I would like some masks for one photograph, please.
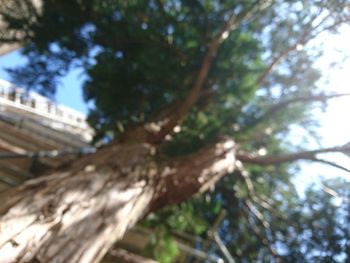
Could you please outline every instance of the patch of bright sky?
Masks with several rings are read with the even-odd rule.
[[[318,65],[324,75],[324,78],[328,79],[325,84],[325,89],[326,89],[332,92],[341,93],[350,93],[350,24],[342,27],[338,35],[321,35],[319,41],[323,44],[325,52],[323,57],[319,61]],[[329,101],[329,108],[322,118],[323,128],[322,132],[325,144],[343,144],[347,142],[346,140],[350,141],[350,122],[347,118],[350,113],[350,97],[344,97]],[[329,67],[334,63],[335,67]]]
[[[88,109],[88,105],[84,102],[83,98],[82,89],[82,82],[85,80],[80,70],[75,69],[75,70],[70,71],[66,77],[62,79],[62,82],[58,89],[55,95],[55,100],[59,103],[65,105],[81,112],[87,115]],[[6,71],[5,68],[13,67],[17,66],[22,65],[27,61],[22,55],[21,57],[20,51],[15,51],[0,57],[0,79],[11,81],[10,77]]]
[[[339,30],[339,34],[323,34],[318,37],[311,44],[322,48],[324,52],[323,56],[319,60],[316,65],[321,71],[323,75],[322,86],[326,91],[336,93],[350,93],[350,25],[345,25]],[[318,113],[321,126],[319,132],[323,141],[321,141],[323,147],[340,146],[350,141],[350,119],[348,119],[350,114],[350,96],[334,99],[329,101],[327,110],[323,113]],[[295,179],[296,185],[299,193],[302,193],[306,186],[319,181],[320,178],[328,179],[333,178],[338,176],[350,180],[350,174],[344,171],[325,165],[307,162],[302,167],[302,171]],[[322,158],[335,162],[349,169],[350,169],[350,158],[344,154],[339,153],[323,155]]]

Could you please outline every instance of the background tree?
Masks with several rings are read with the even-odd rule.
[[[303,198],[298,197],[293,186],[274,190],[274,196],[266,197],[265,190],[260,187],[255,188],[254,196],[250,196],[243,192],[244,187],[236,185],[234,195],[231,189],[227,189],[227,182],[223,186],[219,185],[215,192],[210,195],[214,200],[202,202],[207,209],[199,210],[200,215],[207,223],[212,224],[219,213],[209,209],[211,203],[220,202],[220,209],[225,209],[226,213],[225,219],[221,223],[218,233],[222,238],[232,257],[238,262],[344,262],[348,261],[349,237],[348,225],[349,215],[349,183],[343,180],[328,180],[317,186],[310,186]],[[211,242],[209,248],[210,253],[217,254],[225,258],[215,242]],[[259,182],[254,184],[259,187]],[[167,222],[172,222],[168,218]]]
[[[232,174],[212,197],[221,204],[233,198],[235,205],[230,215],[240,214],[245,220],[238,221],[233,225],[247,230],[232,236],[232,240],[246,237],[249,229],[254,235],[232,254],[239,258],[245,253],[247,260],[272,256],[280,260],[277,242],[270,230],[261,230],[268,222],[255,206],[265,206],[269,204],[267,196],[279,197],[282,193],[278,189],[292,188],[290,180],[292,172],[286,163],[298,160],[325,161],[318,158],[320,153],[350,150],[348,146],[335,147],[309,151],[285,141],[295,123],[312,132],[312,107],[340,94],[325,94],[316,84],[320,75],[312,66],[316,56],[307,47],[308,41],[324,31],[334,31],[349,19],[349,5],[347,1],[220,1],[65,1],[45,0],[39,9],[29,1],[4,1],[1,15],[7,26],[2,35],[2,42],[23,42],[23,53],[29,60],[23,68],[11,69],[15,82],[52,96],[61,77],[74,67],[84,70],[87,77],[83,87],[86,100],[92,101],[95,106],[89,113],[89,121],[96,131],[95,141],[99,146],[103,140],[113,141],[101,147],[95,154],[83,157],[69,166],[30,181],[6,194],[1,208],[0,258],[9,261],[25,262],[29,260],[67,262],[98,262],[116,240],[120,239],[128,228],[145,215],[162,207],[185,201],[194,194],[207,190],[225,175]],[[287,196],[292,200],[288,205],[297,205],[289,191]],[[263,243],[266,252],[255,249]],[[282,200],[277,209],[284,209]]]

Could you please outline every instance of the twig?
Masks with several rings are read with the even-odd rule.
[[[245,209],[242,209],[243,213],[246,215],[248,223],[249,228],[253,231],[254,234],[258,239],[261,243],[262,245],[266,246],[272,255],[277,259],[278,259],[278,262],[282,262],[284,261],[283,259],[276,251],[272,246],[270,242],[263,234],[260,230],[255,224],[251,217],[249,216],[249,212],[245,211]],[[246,207],[249,209],[249,208],[247,205]]]
[[[214,239],[218,247],[227,260],[228,263],[235,263],[235,261],[234,259],[227,248],[224,243],[221,239],[217,232],[215,232],[214,234],[213,232]]]
[[[315,101],[321,102],[325,102],[331,99],[336,98],[347,96],[350,96],[350,93],[343,93],[339,94],[330,94],[326,95],[324,94],[316,95],[302,96],[298,96],[293,98],[281,100],[277,104],[273,105],[265,111],[265,113],[258,119],[264,119],[274,114],[280,110],[285,108],[291,104],[295,103],[304,102],[317,102]]]
[[[330,166],[334,167],[338,169],[340,169],[349,173],[350,173],[350,169],[347,168],[338,164],[324,159],[316,158],[311,158],[308,160],[318,162],[329,165]]]

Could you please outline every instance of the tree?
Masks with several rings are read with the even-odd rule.
[[[226,218],[219,231],[233,258],[239,262],[348,262],[349,238],[348,224],[349,216],[349,181],[333,179],[321,182],[309,187],[306,192],[305,197],[299,198],[293,187],[284,187],[280,184],[278,189],[274,189],[271,196],[265,196],[265,190],[259,183],[255,183],[254,193],[250,196],[244,193],[244,187],[236,187],[235,194],[230,191],[227,182],[220,184],[212,198],[218,200],[219,195],[222,208],[226,209]],[[220,254],[216,246],[211,246],[210,252]]]
[[[213,255],[219,255],[230,262],[346,262],[349,248],[348,242],[349,238],[348,224],[349,216],[349,183],[344,180],[324,180],[308,188],[304,197],[300,199],[292,185],[288,187],[278,181],[278,187],[255,182],[253,191],[248,195],[245,186],[236,180],[230,183],[230,177],[225,177],[217,186],[214,192],[204,198],[199,197],[179,207],[182,211],[189,211],[188,207],[195,204],[196,210],[195,214],[203,219],[204,223],[209,225],[209,236],[201,234],[187,236],[186,240],[194,243],[194,246]],[[179,208],[169,207],[158,215],[153,217],[149,225],[158,231],[160,223],[164,232],[164,226],[169,228],[169,232],[176,235],[193,219],[183,220],[177,220],[174,214]],[[220,237],[230,255],[226,257],[217,241]],[[252,181],[256,181],[255,176],[259,173],[257,167],[252,172]],[[204,262],[202,261],[178,261],[174,260],[169,262]],[[188,230],[193,233],[193,228],[189,227]]]
[[[3,1],[3,8],[0,13],[7,27],[1,36],[3,42],[20,42],[24,45],[23,53],[29,60],[24,67],[10,70],[16,82],[38,90],[52,96],[61,77],[74,67],[83,69],[87,77],[83,87],[86,99],[96,104],[89,114],[89,121],[96,131],[95,143],[100,146],[96,153],[83,157],[71,164],[34,179],[2,195],[4,201],[0,207],[0,259],[5,262],[52,262],[98,262],[115,242],[122,237],[126,230],[145,215],[171,204],[183,202],[195,194],[204,192],[226,175],[233,174],[246,178],[244,166],[253,165],[262,167],[300,160],[325,161],[318,158],[320,153],[350,150],[348,146],[292,152],[293,147],[286,149],[283,138],[288,134],[293,123],[297,122],[309,129],[309,112],[316,103],[339,95],[322,93],[316,83],[320,74],[311,66],[315,57],[306,49],[298,50],[321,32],[332,31],[349,20],[347,1],[328,2],[310,1],[183,1],[63,1],[45,0],[39,9],[29,1]],[[111,142],[101,146],[101,140]],[[309,100],[309,105],[301,104]]]
[[[349,259],[349,231],[346,226],[349,222],[349,183],[344,180],[328,180],[321,184],[321,190],[316,190],[311,187],[307,190],[305,200],[299,204],[299,212],[300,214],[299,227],[292,227],[297,230],[295,236],[291,227],[289,235],[288,242],[292,248],[294,243],[298,243],[300,248],[299,252],[291,250],[286,253],[286,257],[290,263],[296,260],[296,258],[303,259],[303,262],[347,262]],[[309,236],[309,238],[301,238],[304,236]],[[302,250],[305,255],[301,255]]]

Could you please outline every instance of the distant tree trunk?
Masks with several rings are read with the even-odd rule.
[[[17,188],[4,193],[0,198],[0,262],[79,262],[83,263],[98,262],[115,242],[123,237],[126,230],[132,226],[148,212],[169,204],[183,201],[198,192],[204,191],[227,173],[233,171],[235,163],[233,142],[226,142],[209,146],[195,154],[175,160],[168,160],[157,155],[154,148],[148,144],[115,144],[102,149],[95,154],[82,158],[69,167],[29,181]]]

